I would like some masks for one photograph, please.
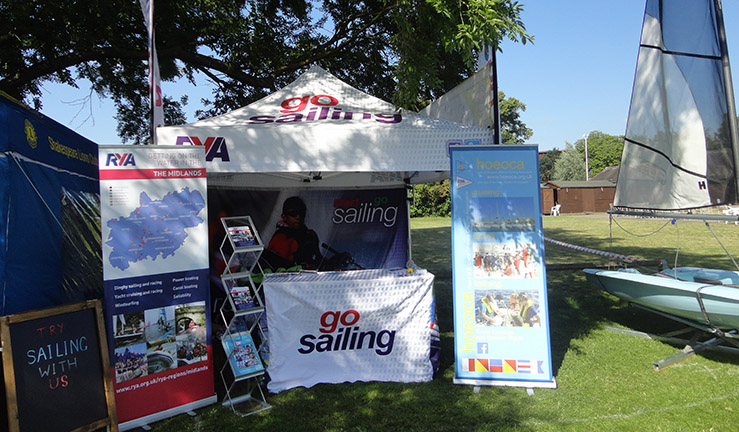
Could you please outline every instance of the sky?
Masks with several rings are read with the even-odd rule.
[[[526,111],[521,113],[521,119],[534,133],[526,144],[538,144],[541,150],[564,149],[567,142],[573,143],[592,131],[622,136],[625,132],[645,4],[644,0],[599,1],[595,0],[519,0],[524,6],[522,17],[528,33],[534,36],[534,43],[524,45],[505,40],[497,56],[498,88],[509,97],[514,97],[526,105]],[[85,106],[74,103],[91,95],[88,87],[80,82],[81,89],[76,91],[59,85],[45,84],[43,113],[99,144],[119,144],[113,106],[110,101],[100,100],[94,93]],[[723,5],[734,84],[739,80],[739,0],[724,0]],[[167,95],[177,97],[184,94],[191,95],[187,110],[188,122],[195,121],[194,111],[201,108],[200,97],[210,96],[204,81],[197,89],[186,83],[162,82],[162,90]]]

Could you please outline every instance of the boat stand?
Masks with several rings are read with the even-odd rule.
[[[739,336],[736,330],[724,331],[713,326],[705,313],[706,323],[702,323],[690,320],[640,305],[632,303],[632,305],[685,324],[690,327],[659,335],[612,327],[608,327],[609,330],[645,337],[677,345],[685,346],[681,351],[666,358],[653,363],[654,370],[658,372],[706,350],[710,350],[739,355]],[[714,335],[710,340],[698,341],[704,333]],[[693,332],[692,337],[688,340],[676,336]]]
[[[726,342],[726,337],[717,337],[706,341],[698,342],[698,338],[702,334],[694,328],[690,327],[660,335],[614,327],[606,327],[607,330],[651,339],[684,347],[681,351],[666,358],[653,363],[653,369],[658,372],[663,370],[677,363],[687,359],[703,351],[708,350],[739,355],[739,348],[735,347],[720,345]],[[677,337],[677,336],[690,332],[694,333],[690,340]]]

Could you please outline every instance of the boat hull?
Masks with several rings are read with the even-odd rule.
[[[702,282],[676,279],[672,277],[642,274],[634,271],[617,271],[590,269],[585,269],[586,278],[591,284],[627,301],[685,319],[723,329],[739,329],[739,288]],[[725,276],[730,273],[730,280],[736,277],[739,281],[739,273],[688,267],[669,270],[665,272],[676,272],[678,276],[691,279],[693,275],[701,275],[712,272],[719,272]],[[710,321],[708,325],[701,310],[698,292]]]

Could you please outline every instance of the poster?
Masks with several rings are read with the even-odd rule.
[[[207,195],[203,148],[197,147],[101,146],[99,150],[103,269],[110,361],[119,420],[122,428],[152,421],[215,402],[214,379],[210,328]]]
[[[222,239],[226,234],[220,221],[223,217],[250,216],[253,225],[249,231],[256,231],[264,246],[264,250],[259,262],[266,271],[277,271],[281,268],[291,268],[300,260],[285,257],[276,236],[288,222],[290,202],[300,205],[301,221],[306,228],[314,233],[316,255],[309,262],[301,261],[303,269],[329,271],[406,267],[409,256],[409,239],[407,193],[404,187],[397,188],[368,190],[348,189],[313,190],[303,189],[235,189],[213,188],[208,190],[211,230],[211,238]],[[225,267],[217,243],[213,242],[211,246],[213,277],[218,278]],[[245,228],[235,233],[240,234],[239,240],[247,243],[252,241],[247,233],[248,224],[235,224],[231,229]]]
[[[538,173],[538,148],[534,146],[451,146],[452,226],[455,344],[455,383],[478,385],[505,385],[527,387],[556,387],[552,372],[539,180]]]

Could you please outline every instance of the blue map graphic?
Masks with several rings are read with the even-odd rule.
[[[161,255],[163,260],[173,255],[183,245],[188,236],[185,229],[201,225],[205,221],[197,216],[205,206],[205,202],[199,191],[191,191],[186,187],[180,191],[168,193],[160,200],[152,200],[146,192],[142,192],[139,199],[140,205],[126,217],[108,220],[107,225],[111,230],[106,244],[112,248],[109,260],[111,265],[125,271],[131,264],[150,258],[155,260]]]

